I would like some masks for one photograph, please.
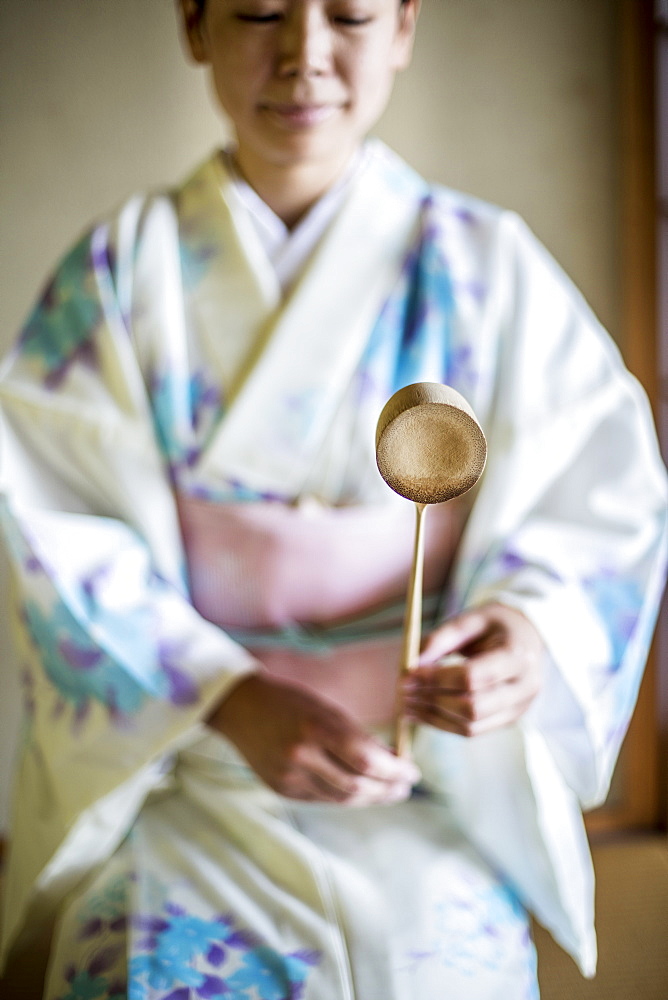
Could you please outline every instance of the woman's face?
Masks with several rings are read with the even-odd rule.
[[[207,0],[202,13],[194,0],[181,0],[188,40],[195,60],[210,65],[219,101],[236,129],[239,162],[262,168],[309,164],[330,172],[333,163],[344,163],[380,116],[389,97],[395,72],[409,64],[418,0],[316,0]]]

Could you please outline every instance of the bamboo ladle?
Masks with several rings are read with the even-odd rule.
[[[376,433],[376,460],[381,476],[395,492],[415,503],[416,521],[412,568],[409,579],[399,676],[405,675],[414,667],[419,655],[421,631],[425,512],[428,505],[448,501],[465,493],[476,484],[484,469],[487,453],[485,437],[467,401],[452,388],[439,383],[421,382],[402,388],[388,400],[379,416]],[[398,711],[395,728],[395,750],[400,757],[410,754],[411,735],[410,726],[402,713]]]

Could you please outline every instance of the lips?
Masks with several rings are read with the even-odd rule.
[[[339,105],[331,103],[324,104],[308,103],[296,103],[268,102],[263,107],[269,114],[285,126],[296,129],[309,128],[317,126],[329,120],[338,110]]]

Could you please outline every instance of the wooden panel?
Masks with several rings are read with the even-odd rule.
[[[613,779],[609,795],[605,805],[586,816],[586,828],[593,840],[613,833],[634,830],[646,830],[660,828],[662,816],[656,706],[656,656],[654,652],[650,658],[641,688],[636,708]]]
[[[620,24],[620,245],[622,348],[628,366],[644,385],[656,414],[658,410],[657,296],[654,55],[655,37],[653,0],[619,0]],[[604,806],[587,816],[587,829],[594,836],[627,829],[656,828],[664,826],[666,773],[662,756],[657,694],[659,670],[666,667],[659,661],[659,644],[655,643],[644,678],[635,714],[622,751],[608,800]]]

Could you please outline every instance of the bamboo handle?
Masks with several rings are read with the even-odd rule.
[[[415,533],[412,568],[409,580],[404,624],[402,649],[399,670],[401,678],[412,670],[419,656],[421,635],[424,556],[424,529],[427,505],[415,502],[416,516]],[[395,726],[394,744],[397,755],[401,757],[409,757],[411,753],[412,737],[412,726],[405,717],[400,704],[398,704]]]

